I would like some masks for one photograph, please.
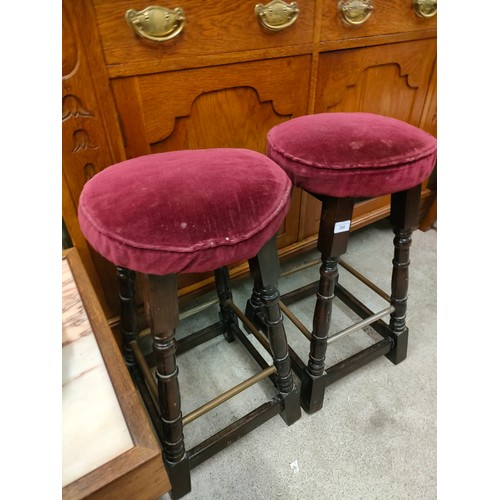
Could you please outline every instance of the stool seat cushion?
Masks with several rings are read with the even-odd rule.
[[[298,117],[273,127],[268,134],[268,156],[275,161],[287,172],[293,184],[311,193],[337,197],[372,197],[405,190],[415,186],[427,178],[431,173],[436,161],[436,140],[432,135],[416,127],[396,119],[375,114],[358,112],[349,113],[333,112]]]
[[[263,154],[243,149],[220,148],[216,149],[177,151],[147,155],[122,162],[109,167],[97,174],[85,184],[79,200],[78,217],[82,232],[93,248],[104,257],[116,265],[140,272],[160,275],[184,272],[206,272],[237,261],[254,257],[265,243],[277,232],[289,208],[291,183],[285,172]]]

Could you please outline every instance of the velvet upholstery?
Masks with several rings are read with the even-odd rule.
[[[435,138],[423,130],[396,119],[370,113],[354,112],[350,113],[336,112],[311,115],[295,118],[274,127],[268,133],[267,154],[287,172],[293,184],[311,193],[339,197],[373,197],[408,189],[424,181],[431,173],[436,161],[437,148]]]
[[[291,183],[285,172],[263,154],[243,149],[214,149],[178,151],[148,155],[125,161],[106,168],[87,182],[80,196],[78,214],[81,230],[90,244],[97,252],[116,265],[140,272],[160,275],[183,272],[204,272],[255,256],[264,244],[277,232],[289,208]]]

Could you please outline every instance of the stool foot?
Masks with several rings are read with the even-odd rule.
[[[167,460],[163,454],[163,461],[171,483],[172,488],[169,493],[172,500],[177,500],[191,492],[191,483],[189,459],[186,453],[180,461],[174,463]]]
[[[407,327],[402,331],[404,332],[394,333],[392,337],[391,337],[394,341],[394,345],[390,352],[386,354],[387,359],[389,359],[393,364],[397,365],[407,357],[408,340],[409,336],[409,331]]]
[[[309,414],[319,411],[323,406],[326,384],[324,375],[316,376],[312,376],[311,374],[304,370],[301,379],[301,392],[300,396],[302,408]]]
[[[300,402],[300,395],[298,390],[295,384],[293,388],[289,393],[281,394],[284,404],[284,408],[281,412],[280,415],[287,425],[289,426],[296,422],[301,417]]]

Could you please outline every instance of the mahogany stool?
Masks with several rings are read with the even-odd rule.
[[[301,379],[301,405],[307,412],[312,413],[322,408],[326,386],[384,354],[396,365],[407,356],[408,330],[405,320],[406,316],[410,250],[412,230],[418,226],[421,184],[431,173],[436,161],[436,140],[430,134],[399,120],[374,114],[358,112],[350,113],[336,112],[311,115],[295,118],[274,127],[268,133],[268,156],[281,166],[291,179],[294,186],[301,188],[322,202],[322,208],[317,246],[322,262],[319,281],[282,296],[280,307],[292,322],[309,339],[309,358],[306,365],[289,346],[293,369]],[[371,198],[391,193],[390,219],[395,234],[391,294],[386,294],[361,274],[339,259],[347,250],[354,204],[361,198]],[[384,339],[340,362],[326,368],[325,363],[328,344],[369,325]],[[338,283],[338,263],[390,303],[388,309],[375,313]],[[334,295],[360,317],[361,321],[344,330],[330,335],[330,325]],[[287,306],[315,292],[317,297],[311,332],[295,316]],[[256,326],[260,324],[261,299],[259,286],[257,282],[246,308],[246,314]],[[390,314],[389,324],[381,319]]]
[[[278,413],[289,426],[301,416],[299,393],[294,384],[282,316],[279,307],[278,279],[280,274],[275,235],[289,208],[291,183],[284,171],[263,154],[243,149],[213,149],[178,151],[148,155],[125,161],[107,168],[96,175],[86,183],[80,197],[78,213],[81,228],[90,245],[99,253],[117,266],[120,285],[121,323],[124,356],[145,403],[162,446],[163,458],[172,485],[171,498],[180,498],[191,490],[190,470]],[[183,352],[222,333],[230,343],[236,336],[263,370],[185,416],[181,413],[181,389],[179,385],[175,351]],[[179,319],[177,273],[197,273],[214,271],[219,304],[219,321],[182,339],[182,345],[174,338]],[[257,382],[268,378],[274,383],[276,396],[188,451],[185,447],[183,431],[187,424]],[[269,342],[268,351],[274,361],[271,367],[239,327],[238,319],[252,327],[249,321],[233,302],[227,265],[249,259],[254,280],[262,291],[263,315]],[[144,289],[144,301],[151,331],[156,369],[154,378],[139,345],[134,281],[136,273],[140,273]]]

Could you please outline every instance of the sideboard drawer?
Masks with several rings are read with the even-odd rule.
[[[300,11],[292,24],[278,31],[273,31],[261,25],[255,11],[257,1],[245,1],[221,0],[217,2],[207,2],[203,0],[171,0],[158,2],[159,6],[171,9],[170,16],[176,17],[175,8],[181,8],[183,12],[182,30],[174,37],[165,41],[152,41],[138,35],[126,20],[126,12],[130,9],[140,12],[152,5],[143,0],[94,0],[94,6],[107,66],[160,61],[165,58],[174,58],[243,51],[312,43],[315,0],[297,0]],[[274,6],[275,13],[281,12],[292,2],[286,3],[282,2]],[[159,10],[153,13],[149,11],[150,17],[159,16]],[[148,21],[144,21],[140,26],[146,26]]]
[[[437,15],[430,17],[420,17],[413,8],[413,0],[395,0],[391,1],[379,0],[348,0],[342,3],[337,0],[324,0],[321,22],[321,41],[339,40],[372,36],[411,32],[423,30],[437,29]],[[343,15],[339,10],[339,4],[352,7],[351,14]],[[363,22],[362,5],[368,5],[372,7],[369,15]],[[346,17],[353,21],[361,24],[349,24]]]

